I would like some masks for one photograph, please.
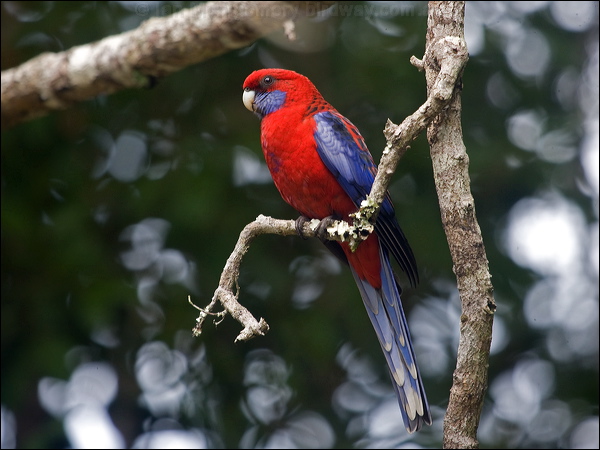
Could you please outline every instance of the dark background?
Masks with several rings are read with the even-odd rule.
[[[349,271],[339,265],[316,239],[264,236],[255,240],[241,267],[239,300],[256,316],[266,318],[271,328],[267,336],[235,344],[241,326],[229,316],[217,326],[208,320],[199,339],[191,336],[197,313],[186,298],[203,307],[210,301],[224,265],[243,227],[260,214],[291,220],[298,215],[280,198],[265,167],[259,143],[259,122],[241,103],[241,85],[249,72],[264,67],[284,67],[309,76],[327,100],[358,126],[377,161],[385,145],[382,130],[388,118],[398,124],[425,100],[425,78],[408,61],[424,52],[427,4],[423,2],[343,2],[318,17],[298,23],[298,40],[290,44],[280,33],[160,80],[155,88],[103,96],[2,132],[2,448],[266,448],[332,448],[441,447],[443,417],[455,364],[460,307],[446,240],[442,229],[426,139],[419,136],[401,162],[390,188],[399,219],[417,257],[422,282],[415,288],[406,287],[403,297],[435,424],[413,435],[406,434],[380,349]],[[479,434],[482,448],[598,448],[598,4],[594,2],[468,2],[466,8],[466,33],[470,56],[463,80],[463,131],[470,162],[471,187],[489,261],[497,304],[487,393]],[[57,52],[131,29],[152,16],[165,16],[197,2],[2,2],[2,71],[44,52]]]

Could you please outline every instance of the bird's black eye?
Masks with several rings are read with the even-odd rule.
[[[264,86],[268,86],[272,84],[275,80],[272,76],[268,75],[264,77],[262,83]]]

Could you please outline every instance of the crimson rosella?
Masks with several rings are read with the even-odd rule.
[[[265,159],[275,184],[284,200],[301,214],[300,219],[338,219],[352,221],[350,214],[355,212],[371,190],[377,168],[358,129],[327,102],[308,78],[295,72],[281,69],[263,69],[251,73],[243,84],[243,104],[261,119],[261,143]],[[373,233],[352,252],[348,244],[323,239],[324,244],[337,256],[348,264],[357,284],[366,309],[386,358],[406,428],[411,433],[420,429],[423,423],[432,424],[432,418],[416,360],[401,302],[401,288],[394,275],[390,261],[390,253],[395,257],[413,286],[418,282],[418,275],[414,256],[405,236],[397,222],[391,199],[388,193],[378,214]],[[296,223],[300,233],[302,220]]]

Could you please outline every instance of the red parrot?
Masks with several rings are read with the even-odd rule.
[[[243,83],[243,104],[261,119],[261,143],[265,159],[275,184],[284,200],[301,214],[296,224],[300,234],[302,221],[319,218],[325,225],[328,219],[352,221],[349,215],[355,212],[371,190],[377,168],[358,129],[327,102],[308,78],[294,71],[279,69],[263,69],[251,73]],[[432,419],[424,388],[416,362],[407,323],[401,303],[401,288],[394,275],[390,261],[390,253],[394,256],[413,286],[418,282],[418,274],[413,253],[396,219],[391,199],[388,192],[378,214],[373,233],[353,252],[348,244],[323,239],[324,244],[350,267],[387,362],[406,428],[411,433],[419,430],[424,423],[431,425]]]

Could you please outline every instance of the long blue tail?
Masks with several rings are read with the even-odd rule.
[[[382,288],[378,290],[372,287],[367,281],[360,279],[352,268],[352,272],[369,316],[377,335],[388,364],[405,425],[409,433],[419,430],[424,423],[431,425],[432,419],[424,388],[416,361],[407,323],[402,306],[400,294],[401,290],[396,281],[392,269],[387,251],[380,247]]]

